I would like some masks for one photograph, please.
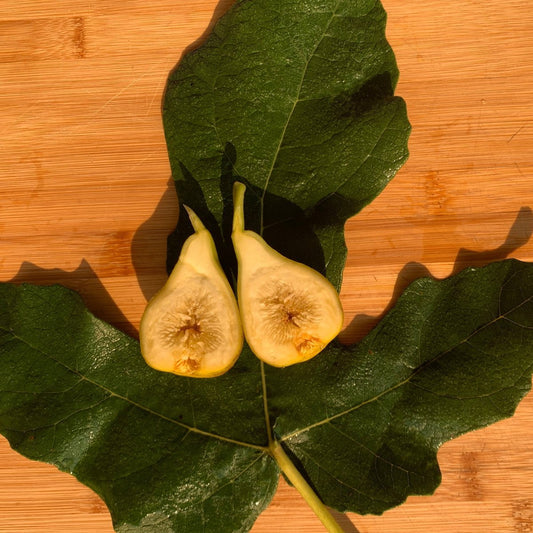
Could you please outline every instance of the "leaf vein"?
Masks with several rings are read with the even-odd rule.
[[[425,362],[411,372],[405,379],[377,394],[371,398],[329,417],[292,432],[280,438],[282,442],[330,422],[335,419],[349,414],[365,406],[378,400],[382,397],[411,382],[413,378],[423,370],[460,346],[468,342],[482,331],[499,321],[506,318],[506,315],[511,313],[533,299],[533,295],[502,315],[496,317],[477,329],[461,341],[429,360]]]
[[[328,476],[333,479],[338,483],[344,486],[363,497],[367,498],[371,500],[386,503],[390,503],[386,500],[383,500],[367,494],[359,489],[340,479],[335,475],[329,471],[310,455],[304,451],[300,449],[300,452],[302,456],[307,458],[311,463],[315,464],[319,471],[324,472]]]
[[[329,425],[337,432],[341,435],[369,453],[377,459],[384,462],[392,467],[402,471],[409,475],[409,474],[413,474],[418,475],[418,472],[411,471],[384,458],[369,448],[358,441],[352,436],[341,430],[336,426],[330,422]]]
[[[2,330],[10,333],[21,342],[36,352],[51,360],[68,371],[75,374],[92,385],[125,402],[135,407],[152,415],[206,437],[216,439],[228,443],[245,447],[256,449],[261,451],[265,451],[265,447],[227,437],[199,429],[199,428],[180,422],[176,420],[136,402],[125,396],[118,393],[80,373],[78,370],[71,368],[63,362],[55,358],[49,354],[34,346],[29,342],[18,336],[12,331],[7,330],[4,328],[0,328]]]

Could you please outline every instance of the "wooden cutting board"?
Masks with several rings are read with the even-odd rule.
[[[232,0],[98,0],[1,0],[0,9],[0,280],[59,282],[81,291],[91,311],[134,335],[146,300],[164,281],[165,239],[178,217],[161,123],[161,97],[168,71],[230,5]],[[349,341],[357,340],[370,328],[408,282],[428,272],[441,278],[460,268],[510,257],[533,261],[532,170],[533,16],[529,0],[496,1],[384,0],[389,15],[388,34],[402,72],[397,92],[406,99],[413,128],[410,159],[383,194],[346,226],[349,254],[342,292]],[[439,455],[444,481],[433,497],[411,497],[406,504],[379,517],[350,516],[341,520],[347,531],[365,533],[390,532],[533,532],[533,397],[530,393],[513,418],[443,445]],[[0,533],[112,533],[107,507],[86,487],[50,466],[31,462],[15,454],[3,438],[0,443]],[[323,528],[295,491],[282,482],[274,501],[254,526],[253,532],[323,532]]]

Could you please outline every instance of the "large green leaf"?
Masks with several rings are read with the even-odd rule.
[[[267,368],[267,395],[263,397],[259,367],[247,350],[228,374],[205,381],[155,372],[143,363],[136,342],[88,313],[77,295],[61,287],[0,284],[0,429],[16,450],[30,458],[53,463],[94,489],[108,503],[117,531],[169,532],[188,531],[232,532],[248,530],[269,501],[277,485],[278,468],[269,452],[266,424],[325,503],[340,510],[379,513],[402,502],[409,494],[430,494],[441,481],[435,452],[444,441],[511,415],[520,399],[530,390],[533,361],[533,265],[509,260],[478,269],[471,269],[442,282],[424,278],[412,284],[380,325],[355,349],[335,345],[310,362],[285,369]]]
[[[507,260],[479,269],[469,269],[444,281],[422,278],[412,284],[385,318],[356,348],[338,346],[308,364],[289,368],[283,374],[268,371],[270,408],[274,416],[276,433],[304,470],[324,502],[340,510],[354,510],[360,513],[379,513],[402,502],[408,494],[430,494],[441,483],[436,451],[445,441],[512,415],[518,402],[530,390],[533,365],[533,265]]]
[[[216,380],[181,380],[172,375],[154,371],[143,362],[137,342],[91,315],[76,294],[60,286],[44,287],[0,283],[0,430],[9,440],[12,447],[30,458],[55,464],[95,490],[108,503],[117,531],[169,532],[186,531],[247,531],[257,516],[268,503],[277,485],[278,469],[261,447],[267,442],[256,361],[250,369],[244,357],[235,371]]]
[[[282,253],[326,273],[335,286],[340,286],[345,254],[343,223],[378,195],[406,159],[409,127],[403,100],[393,95],[398,73],[393,53],[385,38],[385,12],[378,0],[245,0],[239,2],[221,19],[204,45],[186,56],[170,76],[164,101],[163,117],[170,159],[180,201],[194,208],[213,234],[227,268],[231,268],[231,186],[236,177],[248,184],[247,223]],[[169,263],[174,264],[180,242],[171,245]],[[186,222],[181,222],[177,232],[179,242],[187,233]]]

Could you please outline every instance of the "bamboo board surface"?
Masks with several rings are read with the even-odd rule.
[[[83,0],[1,0],[0,15],[0,279],[42,283],[59,282],[80,291],[91,311],[134,336],[146,301],[164,281],[165,240],[177,219],[177,206],[172,189],[160,113],[161,98],[167,75],[182,55],[231,4],[231,0],[113,0],[90,2]],[[401,73],[397,93],[406,99],[413,128],[409,161],[381,196],[346,225],[349,254],[341,296],[346,312],[346,341],[361,339],[409,281],[428,272],[440,278],[468,265],[479,265],[509,256],[533,262],[533,217],[527,207],[533,207],[533,118],[532,12],[529,0],[494,1],[383,0],[388,13],[388,37],[396,53]],[[444,481],[432,497],[411,497],[406,504],[379,517],[349,515],[341,520],[346,531],[365,533],[390,532],[533,532],[533,397],[532,393],[520,404],[515,417],[445,444],[438,453]],[[3,437],[0,441],[0,533],[112,533],[112,525],[106,507],[92,491],[49,465],[31,462],[12,452]],[[282,482],[273,502],[254,525],[253,532],[323,532],[323,527],[293,489]]]

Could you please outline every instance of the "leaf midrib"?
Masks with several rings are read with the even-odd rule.
[[[264,203],[266,194],[274,168],[286,134],[288,127],[300,98],[301,91],[306,77],[309,65],[311,61],[327,33],[328,30],[340,4],[340,0],[338,0],[328,21],[305,63],[293,103],[281,132],[279,142],[273,155],[271,164],[263,186],[260,201],[260,235],[262,235],[264,230]],[[273,441],[272,425],[269,412],[267,386],[266,374],[264,368],[264,364],[261,360],[260,371],[261,369],[261,379],[263,403],[265,423],[269,447]]]
[[[279,142],[273,155],[271,164],[263,186],[260,201],[260,234],[263,235],[264,225],[264,202],[266,194],[274,169],[276,163],[289,125],[297,105],[301,101],[300,96],[310,63],[327,33],[332,21],[335,17],[340,4],[340,0],[338,0],[322,33],[317,41],[305,63],[300,81],[297,88],[296,95],[280,135]]]

